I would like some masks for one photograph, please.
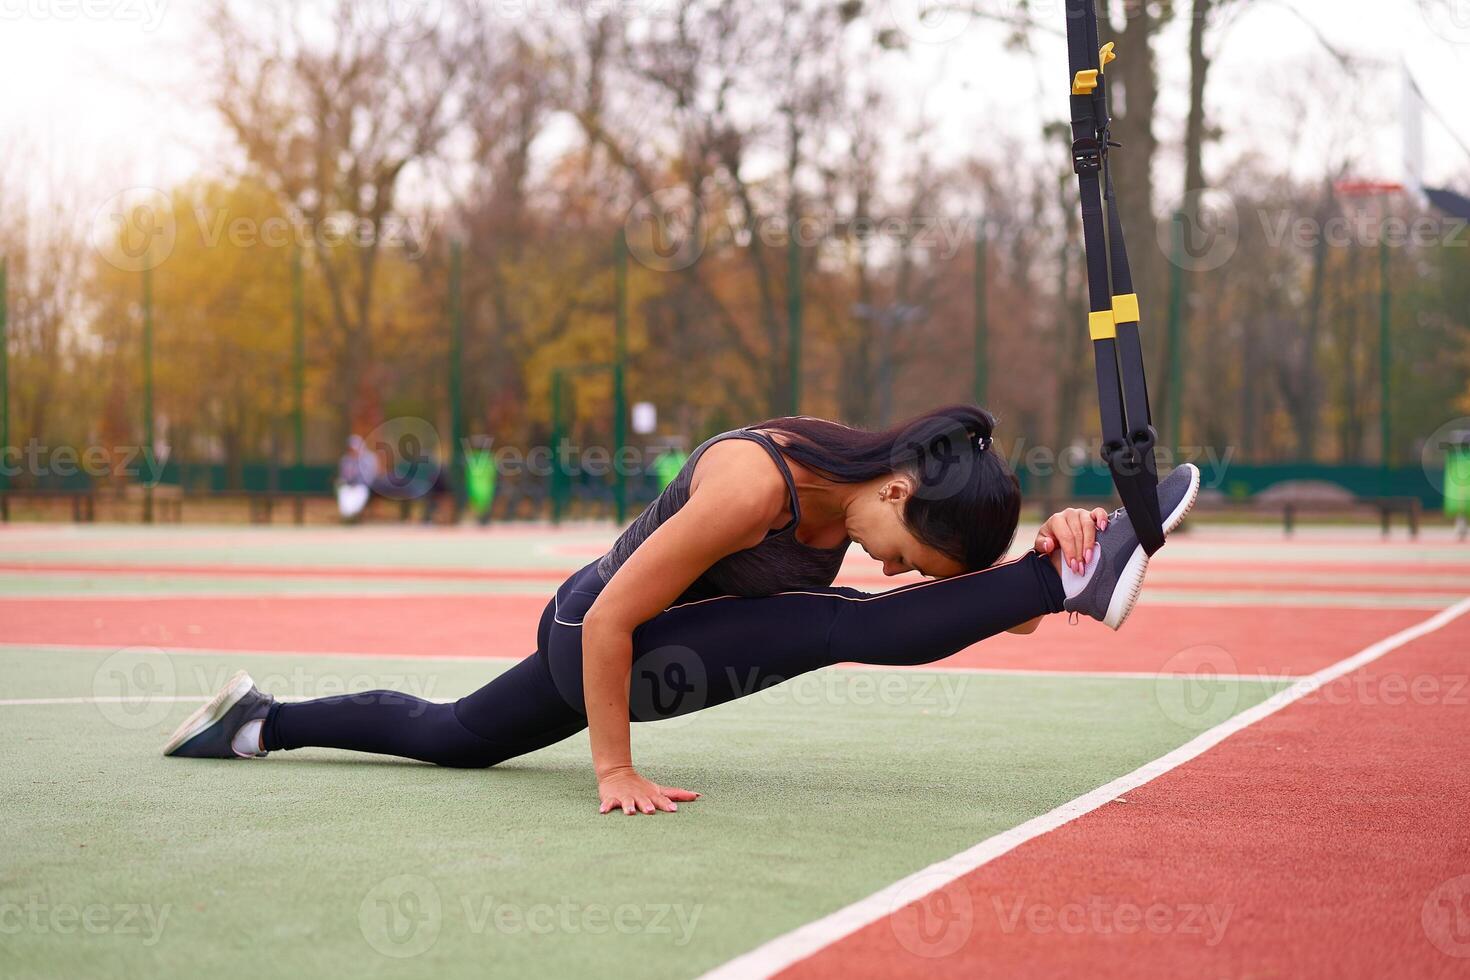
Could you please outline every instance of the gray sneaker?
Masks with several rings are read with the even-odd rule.
[[[1121,627],[1136,603],[1148,565],[1149,557],[1142,547],[1126,510],[1121,508],[1110,516],[1107,527],[1097,536],[1095,565],[1088,583],[1078,595],[1064,602],[1064,611],[1087,615],[1116,630]],[[1165,535],[1179,526],[1196,501],[1200,487],[1200,473],[1195,465],[1186,463],[1176,469],[1157,485]]]
[[[241,757],[232,747],[233,736],[249,721],[264,719],[275,699],[257,689],[251,677],[243,670],[238,672],[210,702],[196,711],[177,728],[163,750],[164,756],[231,759]],[[248,757],[265,756],[262,751]]]

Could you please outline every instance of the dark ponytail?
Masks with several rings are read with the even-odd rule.
[[[915,537],[973,571],[991,566],[1007,552],[1019,521],[1021,497],[1018,481],[992,443],[995,420],[988,412],[975,406],[957,405],[931,411],[882,432],[872,432],[821,419],[802,417],[772,419],[753,427],[787,435],[784,453],[793,460],[839,483],[860,483],[898,472],[914,477],[917,488],[905,503],[904,521]]]

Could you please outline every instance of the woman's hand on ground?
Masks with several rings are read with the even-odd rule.
[[[1035,551],[1044,556],[1051,556],[1059,547],[1064,561],[1075,573],[1084,574],[1097,534],[1106,528],[1109,514],[1102,508],[1095,508],[1090,511],[1079,508],[1070,508],[1053,515],[1043,525],[1036,536]]]
[[[679,802],[688,802],[698,799],[702,794],[679,788],[659,785],[641,776],[631,767],[611,771],[599,778],[600,813],[605,814],[618,809],[628,816],[635,813],[652,814],[658,811],[677,812]]]

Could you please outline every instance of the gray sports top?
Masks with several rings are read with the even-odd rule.
[[[644,540],[688,501],[695,466],[705,450],[717,442],[736,438],[753,441],[764,447],[778,467],[788,487],[793,517],[787,525],[770,533],[758,545],[726,556],[706,570],[677,601],[681,603],[719,596],[761,596],[805,588],[827,588],[834,582],[850,543],[846,541],[832,549],[813,548],[798,541],[795,534],[802,515],[793,475],[776,442],[767,434],[749,429],[736,429],[713,437],[696,448],[671,484],[629,526],[597,565],[600,576],[605,584]]]

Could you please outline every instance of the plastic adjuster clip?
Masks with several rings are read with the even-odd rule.
[[[1099,139],[1092,137],[1084,137],[1073,141],[1072,154],[1075,172],[1079,175],[1099,172],[1102,166],[1103,144]]]

